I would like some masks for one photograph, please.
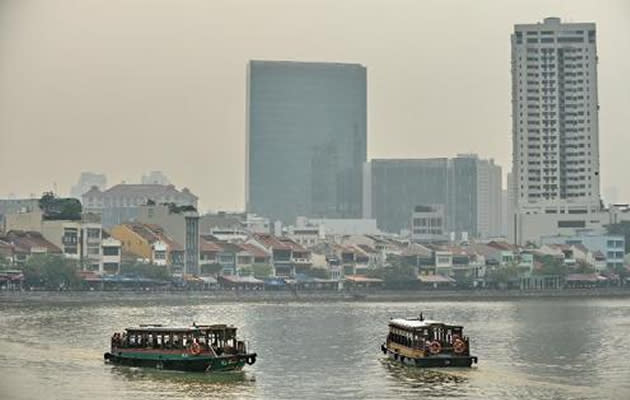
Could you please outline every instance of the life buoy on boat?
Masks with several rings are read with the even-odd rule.
[[[201,347],[198,342],[194,341],[191,345],[189,349],[190,354],[193,355],[197,355],[201,353]]]
[[[432,341],[429,346],[429,350],[432,354],[436,354],[440,353],[442,347],[440,343],[437,341]]]
[[[454,341],[453,348],[455,353],[460,354],[464,352],[466,348],[466,345],[464,341],[458,338]]]

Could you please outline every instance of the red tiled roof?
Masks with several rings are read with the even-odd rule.
[[[45,239],[41,233],[29,231],[10,231],[1,240],[14,246],[15,251],[20,252],[28,252],[30,253],[33,248],[46,248],[48,253],[62,253],[61,249],[49,241]]]
[[[242,243],[238,245],[253,256],[258,258],[263,257],[269,257],[270,255],[266,251],[255,245],[248,243]]]
[[[494,248],[501,250],[506,250],[513,251],[517,250],[517,247],[507,242],[503,241],[498,241],[492,240],[494,241],[490,241],[487,245]]]
[[[264,234],[258,233],[253,235],[256,240],[257,240],[266,247],[276,250],[291,250],[292,246],[288,243],[286,243],[280,240],[275,236],[270,234]]]
[[[163,228],[158,225],[152,224],[147,224],[135,222],[129,223],[122,224],[146,240],[150,243],[153,243],[157,241],[161,241],[167,244],[170,251],[179,251],[183,250],[183,246],[167,235]]]
[[[217,239],[210,235],[200,235],[199,245],[200,247],[200,252],[218,252],[222,250],[222,248],[217,244],[215,239]]]

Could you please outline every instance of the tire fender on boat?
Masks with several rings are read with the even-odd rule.
[[[433,354],[437,354],[441,352],[442,347],[439,341],[432,341],[429,347],[429,351]]]
[[[256,359],[256,357],[254,356],[249,356],[248,358],[247,356],[246,363],[249,365],[253,365],[255,363]]]
[[[199,355],[201,352],[201,347],[197,341],[193,342],[189,349],[189,353],[192,355]]]

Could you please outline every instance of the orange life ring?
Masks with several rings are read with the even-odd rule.
[[[199,355],[201,352],[201,346],[196,341],[192,343],[189,349],[190,354],[193,355]]]
[[[453,348],[454,348],[454,352],[460,354],[464,352],[466,348],[466,345],[464,341],[458,338],[454,341]]]
[[[432,341],[429,346],[429,350],[432,354],[436,354],[440,353],[442,347],[440,343],[437,341]]]

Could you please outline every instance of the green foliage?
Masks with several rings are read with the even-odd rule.
[[[253,269],[250,267],[243,267],[238,270],[238,274],[241,276],[251,276],[253,273]]]
[[[506,284],[511,281],[518,278],[520,274],[519,268],[515,265],[509,265],[507,266],[499,266],[489,272],[488,275],[489,280],[496,282],[500,284]]]
[[[540,260],[543,265],[541,269],[533,271],[537,275],[551,275],[566,276],[568,272],[568,269],[561,259],[549,255],[545,255]]]
[[[4,270],[11,269],[12,267],[12,265],[9,259],[1,255],[0,256],[0,270]]]
[[[203,264],[200,266],[200,270],[202,275],[211,276],[215,276],[219,274],[223,268],[220,264],[216,263],[212,263],[214,264]]]
[[[81,282],[78,273],[77,263],[58,255],[37,255],[29,258],[22,269],[25,277],[25,282],[27,286],[42,287],[52,290],[78,288]]]
[[[402,261],[399,259],[397,260],[393,260],[392,264],[384,269],[382,278],[386,282],[394,282],[413,281],[417,281],[417,274],[415,266],[408,263]]]
[[[168,202],[170,203],[161,203],[161,205],[168,206],[169,210],[169,213],[174,214],[180,214],[184,212],[195,212],[197,211],[195,207],[191,205],[183,205],[179,206],[172,202]]]
[[[623,221],[617,224],[613,224],[606,226],[608,234],[624,236],[625,240],[625,252],[626,254],[630,253],[630,221]]]
[[[255,278],[259,279],[263,279],[268,277],[272,275],[273,273],[273,268],[271,265],[267,264],[255,264],[252,268],[253,274]]]
[[[590,265],[582,261],[580,263],[579,261],[574,271],[576,273],[581,273],[588,274],[596,272],[595,268],[594,268]]]
[[[81,220],[82,206],[79,200],[74,198],[56,198],[53,192],[45,192],[39,200],[39,206],[43,213],[44,219],[51,220]]]
[[[385,275],[385,269],[383,268],[375,268],[367,271],[366,276],[370,278],[383,279],[384,279]]]
[[[144,278],[151,279],[167,281],[171,278],[168,268],[165,266],[160,266],[152,264],[134,263],[133,264],[127,263],[123,263],[120,267],[120,274],[132,275]]]

